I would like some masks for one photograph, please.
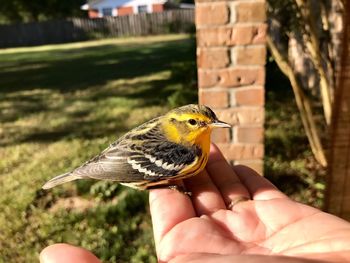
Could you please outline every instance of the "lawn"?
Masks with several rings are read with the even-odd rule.
[[[170,35],[142,38],[112,39],[69,44],[0,50],[0,190],[0,262],[36,262],[40,250],[51,243],[66,242],[84,247],[92,251],[105,262],[156,262],[147,197],[147,193],[129,189],[109,182],[83,181],[66,184],[48,191],[41,190],[42,184],[49,178],[72,169],[98,153],[122,134],[141,123],[176,106],[197,101],[194,39],[186,35]],[[315,162],[309,149],[289,84],[277,69],[273,62],[268,61],[267,68],[266,94],[265,175],[292,198],[316,206],[321,206],[324,186],[323,177],[325,172]]]
[[[67,242],[85,247],[91,250],[106,262],[156,262],[148,210],[147,193],[104,182],[86,181],[64,185],[49,191],[40,190],[42,185],[49,178],[72,169],[95,155],[122,134],[141,123],[164,112],[177,105],[196,101],[195,41],[187,35],[169,35],[156,37],[116,40],[105,40],[71,44],[1,50],[0,55],[0,157],[0,255],[0,262],[35,262],[41,249],[50,244],[58,242]]]

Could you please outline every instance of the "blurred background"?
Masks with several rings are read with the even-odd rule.
[[[88,180],[66,184],[47,191],[40,189],[44,182],[54,176],[71,170],[97,154],[124,133],[143,122],[166,112],[171,108],[198,101],[194,1],[116,1],[113,8],[103,3],[112,1],[46,1],[3,0],[0,9],[0,201],[0,262],[36,262],[39,252],[46,246],[60,241],[88,248],[105,262],[156,262],[147,193],[127,188],[114,183]],[[264,175],[295,200],[318,207],[324,206],[326,167],[311,148],[302,120],[303,111],[296,102],[290,77],[281,66],[281,59],[290,61],[291,69],[300,81],[300,87],[309,98],[319,132],[319,139],[323,144],[327,143],[327,121],[323,109],[317,68],[311,56],[305,54],[301,63],[295,63],[305,45],[303,35],[308,22],[300,23],[299,15],[309,10],[311,6],[298,6],[297,1],[269,0],[266,4],[270,37],[277,46],[270,47],[266,61],[264,158]],[[332,0],[323,5],[314,1],[319,13],[325,6],[332,13],[334,21],[341,21],[342,11]],[[327,51],[327,43],[341,43],[335,34],[344,30],[341,24],[339,30],[326,40],[323,29],[316,34]],[[318,29],[320,20],[311,21]]]

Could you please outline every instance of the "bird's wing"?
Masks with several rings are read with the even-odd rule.
[[[186,166],[191,164],[196,161],[201,153],[200,149],[196,147],[186,147],[179,144],[167,141],[160,131],[158,126],[146,129],[141,126],[132,132],[128,133],[100,154],[72,172],[73,174],[83,178],[86,177],[97,179],[104,179],[125,182],[157,181],[168,179],[172,177],[176,177],[181,170]]]
[[[127,162],[128,158],[135,156],[137,152],[133,151],[128,148],[121,147],[118,145],[112,145],[109,147],[99,155],[90,160],[81,166],[77,168],[71,173],[82,178],[90,178],[104,180],[109,180],[122,182],[127,181],[139,181],[144,180],[142,174],[135,172]]]
[[[161,142],[155,143],[151,141],[147,141],[145,144],[144,151],[142,155],[136,155],[128,158],[128,162],[134,170],[136,170],[140,173],[144,174],[144,178],[152,181],[156,181],[160,180],[169,179],[178,175],[180,171],[197,160],[198,156],[197,157],[198,151],[194,148],[188,148],[176,143],[171,142],[162,140]]]

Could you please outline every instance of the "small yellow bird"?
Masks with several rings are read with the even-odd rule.
[[[172,110],[166,114],[157,118],[153,119],[130,131],[112,144],[100,154],[72,171],[55,177],[47,182],[42,189],[48,189],[60,184],[78,179],[85,179],[89,178],[115,181],[133,188],[142,189],[148,189],[169,187],[177,189],[177,181],[197,174],[204,169],[207,162],[210,146],[210,137],[212,129],[218,127],[228,128],[232,126],[224,122],[219,121],[215,114],[209,107],[202,105],[189,104]]]

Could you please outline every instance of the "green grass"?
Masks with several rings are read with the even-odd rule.
[[[66,242],[90,249],[105,262],[156,262],[146,193],[105,182],[85,181],[64,185],[49,191],[40,190],[42,185],[49,178],[72,169],[95,155],[126,131],[149,119],[165,112],[171,107],[196,101],[195,43],[191,37],[183,34],[132,39],[91,41],[80,43],[0,50],[0,190],[0,262],[35,262],[41,249],[50,244],[58,242]]]

